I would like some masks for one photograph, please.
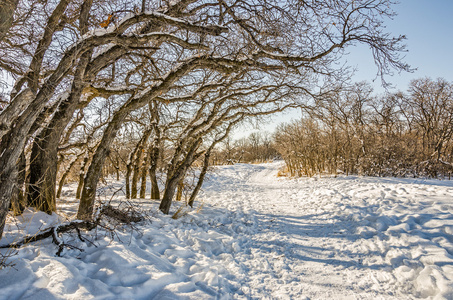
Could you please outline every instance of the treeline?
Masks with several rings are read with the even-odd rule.
[[[374,176],[385,176],[450,178],[453,170],[453,83],[440,79],[434,80],[427,78],[412,80],[407,93],[387,94],[383,96],[373,96],[372,89],[367,83],[359,83],[349,90],[343,90],[319,99],[314,107],[306,110],[303,119],[291,123],[280,125],[275,134],[275,146],[286,163],[288,173],[292,176],[312,176],[316,174],[358,174]]]
[[[222,142],[214,151],[211,159],[213,165],[222,165],[240,163],[264,163],[281,157],[275,147],[272,135],[267,132],[261,132],[257,131],[250,134],[249,136],[238,139],[234,139],[230,136]]]

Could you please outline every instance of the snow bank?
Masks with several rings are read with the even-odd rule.
[[[254,299],[453,299],[453,183],[446,181],[426,181],[420,180],[356,177],[286,179],[275,177],[281,163],[258,165],[239,165],[218,167],[206,183],[202,194],[203,206],[201,212],[193,211],[180,219],[174,220],[158,212],[157,203],[146,200],[139,201],[150,215],[149,223],[137,225],[140,231],[120,230],[114,239],[101,230],[89,234],[94,244],[84,243],[68,235],[63,235],[63,240],[85,251],[64,250],[62,257],[56,257],[56,246],[48,239],[20,249],[18,255],[10,259],[16,264],[14,269],[0,270],[0,299]],[[9,219],[2,244],[13,241],[18,236],[32,233],[64,221],[64,217],[28,211],[16,220]],[[69,219],[73,215],[77,203],[73,198],[74,187],[68,185],[63,192],[62,211]],[[116,182],[100,190],[106,199],[121,187],[121,183]]]

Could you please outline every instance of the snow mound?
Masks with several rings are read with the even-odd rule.
[[[254,165],[240,164],[218,167],[206,183],[202,194],[203,206],[200,212],[194,210],[176,221],[158,211],[158,203],[143,199],[139,201],[150,214],[149,222],[137,225],[138,231],[120,230],[114,239],[101,230],[87,234],[94,244],[81,242],[76,236],[63,235],[64,241],[84,250],[65,249],[60,257],[55,257],[56,247],[49,239],[21,248],[16,256],[9,259],[16,264],[14,268],[0,270],[0,299],[453,299],[453,182],[445,181],[362,177],[323,177],[294,179],[276,178],[282,162]],[[64,221],[62,217],[27,211],[24,215],[8,223],[1,244],[6,244],[25,234],[31,234]],[[67,214],[73,213],[77,203],[73,198],[72,187],[67,186],[61,208]]]

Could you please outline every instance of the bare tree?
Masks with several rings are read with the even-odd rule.
[[[402,98],[404,108],[411,116],[410,121],[417,127],[413,128],[420,132],[422,139],[423,151],[425,155],[424,159],[434,158],[438,160],[442,158],[445,143],[451,140],[453,132],[453,85],[445,80],[440,78],[435,81],[428,78],[412,80],[409,89],[409,96]]]
[[[426,176],[431,177],[446,176],[450,178],[453,170],[452,155],[453,97],[451,84],[441,78],[436,81],[427,78],[412,80],[407,96],[401,93],[389,94],[377,97],[373,96],[368,85],[363,83],[356,84],[353,89],[342,91],[317,102],[317,106],[312,108],[303,120],[279,127],[275,135],[276,143],[292,176],[311,175],[326,172],[336,174],[338,170],[346,174],[359,174],[375,176]]]
[[[114,12],[106,12],[102,1],[94,0],[79,1],[61,0],[45,7],[38,0],[31,3],[9,1],[0,7],[15,12],[13,18],[1,23],[0,54],[0,69],[17,77],[7,105],[0,113],[0,171],[0,233],[3,228],[17,174],[17,162],[29,138],[33,138],[36,145],[48,141],[50,149],[55,149],[81,100],[101,95],[114,99],[116,105],[93,156],[85,178],[78,218],[90,219],[97,185],[112,142],[130,114],[155,100],[165,106],[173,97],[178,102],[188,101],[193,92],[212,84],[205,81],[204,72],[213,72],[213,77],[220,78],[246,72],[248,80],[240,82],[245,86],[265,85],[277,78],[286,78],[281,84],[293,83],[308,96],[322,77],[338,78],[344,74],[334,63],[343,53],[343,48],[358,43],[366,43],[372,49],[380,75],[390,72],[389,68],[408,69],[400,60],[399,52],[404,49],[401,44],[403,37],[394,38],[384,31],[383,20],[392,15],[390,0],[268,1],[261,3],[218,0],[207,1],[187,0],[160,3],[137,1],[124,2],[120,0],[111,1],[110,6]],[[58,153],[52,150],[44,160],[49,162],[49,169],[33,169],[37,181],[44,184],[34,198],[43,196],[47,212],[54,210],[55,177],[46,171],[56,169],[50,161]],[[49,108],[57,106],[57,111],[49,118],[41,118]],[[195,157],[202,142],[198,141],[190,147]],[[39,151],[35,148],[35,157],[39,159]]]

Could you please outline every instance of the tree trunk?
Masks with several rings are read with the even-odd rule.
[[[111,142],[115,137],[129,111],[128,109],[120,109],[112,119],[105,130],[102,138],[94,154],[86,175],[84,179],[84,184],[81,195],[80,204],[78,210],[77,218],[83,220],[91,220],[93,212],[94,204],[96,193],[97,185],[102,173],[103,166],[106,158],[109,152]]]
[[[56,210],[56,200],[55,196],[56,188],[56,174],[58,170],[57,164],[58,158],[58,145],[65,128],[70,121],[76,109],[82,94],[83,89],[87,84],[84,82],[86,69],[90,61],[92,54],[92,49],[82,53],[79,60],[75,71],[70,93],[66,100],[61,103],[58,108],[49,124],[34,141],[30,163],[30,191],[28,201],[30,205],[44,211],[49,214]],[[48,26],[38,47],[39,52],[34,56],[31,65],[32,88],[37,88],[40,67],[44,56],[44,51],[51,42],[51,37],[57,28],[67,6],[70,1],[62,0],[58,5],[50,17]],[[92,5],[92,0],[85,0],[81,7],[79,18],[79,27],[81,34],[87,33],[89,13]],[[50,87],[55,90],[56,84]],[[73,64],[68,62],[68,66]],[[57,74],[52,74],[51,78]],[[51,96],[50,92],[47,97]]]
[[[167,214],[169,213],[172,201],[175,194],[178,183],[183,179],[188,169],[193,162],[198,158],[200,154],[197,154],[196,151],[201,144],[203,140],[199,139],[193,142],[193,143],[187,152],[187,154],[181,163],[174,160],[167,173],[167,179],[164,194],[159,208],[163,213]],[[174,158],[181,154],[177,151],[175,154]]]
[[[126,183],[125,181],[126,196],[125,194],[127,200],[131,198],[130,185],[130,177],[132,170],[132,164],[129,162],[126,167],[126,173],[125,177]]]
[[[57,199],[61,197],[62,188],[65,183],[66,179],[69,174],[70,170],[70,168],[68,168],[64,173],[61,178],[60,178],[58,187],[57,191],[56,196]]]
[[[65,128],[70,121],[77,107],[82,94],[83,88],[87,85],[84,81],[85,75],[85,71],[91,59],[92,50],[88,50],[81,54],[74,76],[69,96],[59,106],[48,126],[40,134],[33,144],[30,169],[30,190],[28,202],[31,205],[50,214],[56,210],[56,179],[58,155],[58,145]],[[89,13],[92,4],[92,0],[85,0],[82,6],[79,18],[80,30],[83,35],[88,31],[88,22]],[[61,8],[63,13],[68,1],[64,1],[57,6]],[[37,61],[32,61],[32,66],[39,64],[43,57],[37,56]],[[52,24],[60,22],[58,19],[53,20],[51,16]],[[38,78],[38,73],[32,73],[34,79]],[[56,17],[60,15],[56,14]]]
[[[144,135],[137,145],[136,152],[136,158],[133,165],[133,173],[131,185],[131,199],[136,199],[138,191],[137,187],[139,179],[140,178],[142,178],[144,154],[144,149],[146,145],[150,135],[151,135],[152,129],[151,128],[146,131]],[[145,169],[145,187],[146,185],[146,167]]]
[[[84,180],[85,174],[83,171],[83,169],[80,170],[79,176],[78,185],[76,193],[76,199],[80,199],[81,197],[81,193],[83,189]]]
[[[184,174],[183,175],[182,170],[180,173],[173,175],[175,176],[168,179],[167,178],[164,194],[160,205],[159,208],[164,214],[169,214],[170,209],[173,197],[174,197],[176,190],[178,184]]]
[[[144,133],[142,137],[135,146],[134,150],[130,153],[128,161],[126,168],[126,198],[129,199],[133,198],[134,200],[137,196],[137,186],[138,178],[140,170],[139,169],[139,165],[141,160],[140,156],[143,155],[142,153],[145,146],[144,145],[148,139],[152,132],[152,128],[148,128]],[[132,190],[131,187],[130,176],[134,170],[132,181]]]
[[[160,198],[160,193],[157,178],[157,168],[159,156],[160,151],[158,146],[153,146],[151,150],[150,151],[150,166],[149,171],[151,186],[151,199],[154,200],[159,200]]]
[[[196,185],[190,196],[188,204],[189,206],[193,207],[193,204],[203,184],[205,176],[207,172],[209,166],[209,162],[211,153],[210,148],[205,154],[202,169],[201,171]]]
[[[1,174],[0,177],[1,182],[0,187],[0,238],[1,238],[5,224],[6,217],[9,211],[11,197],[12,195],[17,178],[17,169],[12,169],[6,175]]]
[[[0,5],[0,41],[1,41],[12,25],[15,11],[19,2],[19,0],[3,0],[1,4]]]
[[[83,81],[84,73],[91,56],[91,50],[81,56],[73,81],[71,93],[66,100],[61,103],[49,124],[40,134],[35,140],[33,144],[30,162],[30,192],[28,196],[28,205],[36,208],[50,214],[56,210],[56,180],[59,142],[64,131],[71,119],[77,107],[82,94],[82,90],[86,85]]]
[[[57,154],[58,140],[55,142],[55,134],[46,135],[47,130],[44,130],[39,140],[35,140],[32,149],[30,168],[29,185],[29,191],[27,205],[50,214],[56,210],[55,185],[56,183],[57,161],[58,153]],[[48,140],[51,143],[56,143],[57,145],[47,144]],[[62,132],[57,130],[57,134]]]
[[[15,184],[17,180],[17,162],[23,151],[28,132],[32,125],[35,117],[30,110],[27,109],[26,116],[21,116],[14,127],[6,134],[2,136],[0,152],[0,211],[0,239],[1,239],[7,215],[9,211],[10,203]]]
[[[182,199],[183,192],[184,186],[184,177],[182,177],[178,183],[177,188],[176,199],[174,200],[178,201],[181,201]]]
[[[131,184],[131,199],[136,199],[137,197],[137,187],[140,170],[139,165],[139,160],[141,157],[141,155],[138,155],[138,156],[134,163],[133,168],[133,172]]]
[[[119,181],[120,179],[120,166],[119,161],[117,156],[115,167],[116,175],[116,180]]]
[[[87,154],[84,158],[83,162],[82,162],[80,170],[79,175],[78,185],[76,195],[76,199],[80,199],[84,181],[85,171],[86,167],[88,163],[89,159],[88,155]]]
[[[149,171],[151,186],[151,200],[160,200],[160,192],[157,179],[157,170],[158,162],[160,154],[161,130],[159,126],[159,119],[160,121],[159,114],[158,109],[159,109],[157,101],[153,101],[152,105],[149,105],[150,112],[152,117],[152,126],[154,133],[154,138],[150,148],[148,149],[149,154],[149,158],[150,166]]]
[[[14,193],[13,193],[11,201],[11,208],[15,216],[22,214],[26,206],[23,189],[25,184],[26,174],[26,159],[25,154],[23,151],[18,162],[18,175]]]
[[[140,198],[143,199],[146,197],[146,181],[148,166],[148,161],[149,155],[146,155],[143,161],[141,168],[141,177],[140,194]]]

